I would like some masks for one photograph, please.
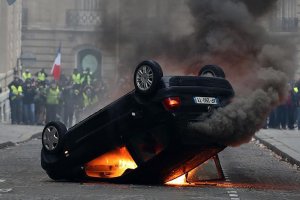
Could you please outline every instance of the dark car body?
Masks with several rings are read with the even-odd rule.
[[[201,141],[187,137],[188,124],[192,122],[203,121],[212,114],[213,110],[227,105],[234,94],[231,84],[226,79],[217,77],[185,76],[166,76],[161,78],[157,89],[152,95],[140,95],[136,90],[132,91],[70,128],[63,137],[63,146],[60,152],[50,153],[43,148],[41,154],[41,161],[43,169],[47,172],[50,177],[56,180],[60,179],[73,180],[94,180],[124,183],[159,184],[164,183],[180,176],[196,167],[227,147],[203,135]],[[111,152],[118,154],[125,151],[135,163],[135,167],[128,167],[118,175],[114,170],[122,165],[122,160],[117,163],[107,161],[107,165],[102,163],[93,164],[99,157],[107,155]]]

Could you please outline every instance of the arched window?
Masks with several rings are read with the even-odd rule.
[[[86,70],[88,67],[92,73],[95,73],[96,72],[99,65],[98,60],[94,55],[90,54],[86,54],[82,59],[81,65],[82,65],[83,70]]]
[[[96,78],[101,78],[101,74],[102,68],[101,63],[102,65],[102,57],[100,51],[99,51],[95,49],[90,49],[86,48],[88,49],[83,49],[78,52],[77,57],[77,66],[80,71],[83,71],[89,68],[91,72],[95,75]]]

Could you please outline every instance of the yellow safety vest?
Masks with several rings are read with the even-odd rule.
[[[82,83],[81,82],[81,77],[80,73],[74,74],[73,72],[72,77],[72,79],[73,83],[78,84]]]
[[[45,81],[46,77],[45,73],[39,72],[38,75],[37,79],[40,81]]]
[[[11,91],[13,95],[12,100],[16,99],[15,98],[23,93],[23,89],[22,86],[15,87],[17,86],[13,85],[11,87]]]
[[[31,73],[29,71],[28,73],[24,72],[23,72],[22,76],[24,80],[24,81],[32,77]]]
[[[59,95],[60,91],[58,87],[55,89],[50,88],[47,95],[47,104],[56,105],[60,104],[59,103]]]
[[[91,85],[91,79],[92,81],[91,74],[86,74],[85,76],[84,74],[81,80],[81,82],[82,84],[85,80],[87,84],[87,85]]]
[[[96,95],[94,98],[89,98],[84,92],[83,94],[83,99],[84,107],[86,107],[90,105],[92,105],[96,103],[98,99]]]
[[[299,91],[298,87],[295,87],[293,88],[295,93],[298,93]]]

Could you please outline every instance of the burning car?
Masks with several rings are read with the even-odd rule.
[[[226,79],[222,69],[215,65],[206,65],[199,72],[199,76],[164,76],[161,67],[156,61],[146,60],[137,65],[133,78],[135,89],[67,130],[64,124],[60,122],[51,122],[46,125],[42,133],[41,165],[51,179],[58,180],[95,180],[124,183],[159,184],[168,182],[192,170],[214,156],[226,147],[204,134],[201,141],[188,137],[188,127],[189,123],[206,120],[212,114],[213,110],[227,105],[235,94],[231,85]]]

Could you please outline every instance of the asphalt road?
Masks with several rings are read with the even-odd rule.
[[[243,199],[300,199],[300,171],[296,166],[292,166],[287,163],[282,161],[268,150],[252,142],[252,143],[236,148],[228,148],[220,154],[221,163],[223,167],[227,180],[223,182],[216,182],[211,184],[188,187],[160,186],[134,185],[123,185],[99,183],[81,183],[59,182],[51,181],[40,167],[40,154],[41,144],[40,140],[37,139],[5,149],[0,149],[0,199],[22,199],[26,200],[35,199],[106,199],[110,200],[117,199],[223,199],[230,199],[234,200]]]

